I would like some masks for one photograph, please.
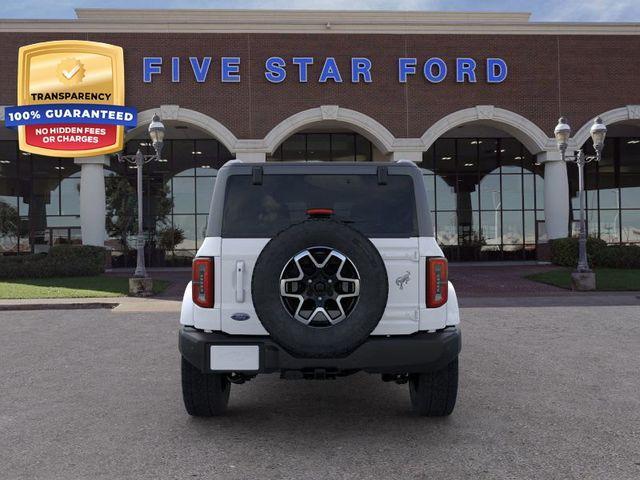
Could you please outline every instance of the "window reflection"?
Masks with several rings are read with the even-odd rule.
[[[452,259],[470,258],[471,245],[480,259],[498,259],[523,254],[519,246],[536,246],[536,222],[544,219],[544,169],[534,164],[535,158],[517,140],[508,138],[440,138],[424,153],[421,167],[426,169],[430,205],[434,213],[438,241],[447,248]],[[45,157],[20,153],[16,141],[0,141],[0,208],[8,209],[12,225],[0,238],[0,252],[37,251],[57,242],[77,242],[79,238],[79,209],[80,167],[70,159]],[[187,256],[193,253],[204,237],[208,210],[217,171],[233,155],[215,139],[166,140],[163,152],[163,161],[146,164],[144,170],[145,208],[145,225],[156,225],[157,208],[154,197],[163,185],[171,203],[168,215],[156,230],[168,226],[183,229],[185,240],[175,246],[174,253]],[[608,137],[601,163],[587,166],[586,185],[588,232],[610,243],[640,243],[640,142],[637,138]],[[374,148],[369,140],[359,134],[345,133],[299,133],[287,139],[269,158],[275,160],[372,160]],[[575,165],[568,164],[572,228],[574,232],[578,217],[577,172]],[[136,170],[112,160],[104,175],[127,179],[134,189]],[[127,143],[124,150],[133,154],[139,148],[151,154],[147,141],[138,140]],[[585,151],[592,151],[591,146],[586,144]]]
[[[480,182],[480,196],[481,208],[484,210],[500,210],[502,203],[500,181],[500,175],[497,175],[488,175],[482,178]]]
[[[208,213],[213,191],[215,181],[215,177],[197,177],[196,180],[196,213]]]
[[[457,245],[458,241],[457,228],[457,216],[455,212],[441,212],[436,212],[437,238],[438,243],[442,245]]]
[[[499,156],[503,174],[520,174],[524,159],[524,148],[518,140],[509,138],[502,138],[500,141],[500,145]]]
[[[363,136],[356,133],[313,133],[298,133],[291,136],[284,141],[271,155],[267,155],[267,161],[373,161],[374,148],[371,142]]]
[[[518,140],[509,138],[440,138],[424,155],[420,166],[434,176],[426,175],[425,180],[434,189],[430,195],[430,205],[435,214],[437,239],[452,260],[498,260],[506,258],[531,258],[535,253],[538,217],[543,219],[543,170],[534,164],[535,159]]]
[[[306,159],[310,161],[331,161],[331,135],[327,134],[306,134]]]
[[[636,210],[626,210],[622,211],[621,216],[622,242],[629,243],[640,243],[640,209]]]
[[[519,175],[502,175],[502,193],[503,209],[518,210],[522,209],[523,196],[522,183],[522,177]]]
[[[608,243],[618,243],[620,240],[619,231],[620,233],[620,214],[619,210],[607,210],[601,209],[599,213],[599,223],[600,237]],[[591,232],[594,233],[598,232]]]
[[[621,198],[621,208],[640,208],[640,174],[627,173],[621,176],[621,186],[620,190]],[[640,163],[640,157],[638,159]]]
[[[640,139],[625,137],[607,137],[601,162],[593,162],[587,166],[585,173],[585,184],[587,204],[588,233],[604,240],[609,243],[637,243],[638,239],[634,225],[637,210],[640,209]],[[579,216],[578,175],[576,165],[568,165],[568,172],[571,201],[571,215],[573,224],[577,224]],[[583,147],[586,153],[594,151],[590,139]],[[577,226],[572,229],[576,232]]]
[[[67,178],[62,180],[60,184],[61,210],[62,215],[80,215],[80,182],[79,173],[74,175],[74,178]]]
[[[534,211],[524,211],[524,243],[528,245],[534,245],[537,243],[536,234],[536,216]]]
[[[457,205],[455,192],[453,186],[449,185],[445,179],[438,175],[435,179],[436,186],[435,191],[436,192],[434,205],[437,210],[455,210]]]
[[[173,180],[172,184],[173,202],[173,212],[178,214],[187,213],[195,213],[195,178],[191,177],[176,177]]]
[[[499,166],[499,160],[500,156],[496,153],[500,148],[498,139],[477,139],[483,143],[477,144],[479,152],[479,162],[478,169],[481,174],[486,174],[496,170]]]
[[[214,139],[172,140],[165,140],[162,155],[162,161],[155,161],[145,165],[143,172],[143,189],[145,200],[145,230],[151,226],[152,241],[148,246],[148,260],[152,266],[187,266],[206,234],[206,221],[218,169],[232,157],[224,145]],[[110,171],[105,171],[105,177],[126,178],[135,192],[136,169],[117,169],[117,165],[112,162]],[[118,258],[119,266],[128,266],[135,265],[135,256],[128,258]],[[139,148],[140,140],[127,143],[127,149],[134,151]],[[107,243],[116,249],[122,249],[116,238]],[[143,145],[142,149],[149,149]]]
[[[528,210],[535,209],[536,191],[536,187],[535,183],[536,179],[534,175],[526,175],[526,173],[523,177],[523,196],[524,208]]]
[[[502,221],[501,214],[499,210],[493,211],[483,211],[481,216],[482,220],[481,222],[482,234],[487,244],[492,245],[500,245],[502,242]]]
[[[521,211],[503,211],[502,215],[503,231],[503,242],[505,245],[505,249],[513,251],[521,249],[524,242],[523,221],[523,215]]]

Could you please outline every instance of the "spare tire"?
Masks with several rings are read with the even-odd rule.
[[[343,356],[351,352],[364,342],[380,321],[386,307],[388,292],[388,281],[385,265],[376,247],[364,235],[343,223],[327,219],[312,219],[289,227],[269,241],[257,259],[252,276],[252,298],[258,318],[274,340],[291,353],[298,356],[322,358]]]

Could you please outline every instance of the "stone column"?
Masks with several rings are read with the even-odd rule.
[[[421,151],[394,151],[392,153],[391,160],[395,162],[399,160],[409,160],[418,163],[422,161],[422,155],[423,155]]]
[[[569,233],[568,229],[569,217],[569,189],[566,162],[562,161],[560,152],[551,151],[538,154],[537,158],[538,162],[544,164],[544,192],[545,214],[545,222],[548,239],[566,238]]]
[[[81,166],[80,197],[80,211],[82,242],[85,245],[104,246],[105,238],[105,228],[106,206],[104,173],[103,166],[109,166],[109,158],[103,155],[101,156],[82,158],[76,158],[74,162]]]
[[[236,159],[240,160],[244,162],[253,162],[251,163],[260,162],[266,162],[266,152],[237,152],[235,155]]]

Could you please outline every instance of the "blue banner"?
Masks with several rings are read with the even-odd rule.
[[[12,127],[27,125],[62,124],[97,124],[120,125],[131,128],[137,127],[137,109],[130,107],[111,105],[89,104],[44,104],[42,105],[14,106],[5,108],[5,126]]]

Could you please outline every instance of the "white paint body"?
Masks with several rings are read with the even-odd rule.
[[[453,285],[448,283],[448,303],[438,308],[426,308],[426,258],[444,256],[434,237],[413,237],[407,238],[371,239],[385,263],[389,285],[387,307],[378,325],[370,335],[406,335],[422,331],[432,331],[459,324],[459,314],[457,298]],[[197,253],[198,257],[214,257],[214,284],[215,308],[202,308],[192,303],[190,282],[182,299],[181,324],[208,331],[219,331],[236,335],[269,335],[256,315],[251,296],[251,279],[257,258],[270,239],[240,239],[207,237]],[[238,313],[249,315],[247,320],[235,320],[231,317]],[[408,276],[407,283],[396,280]]]

